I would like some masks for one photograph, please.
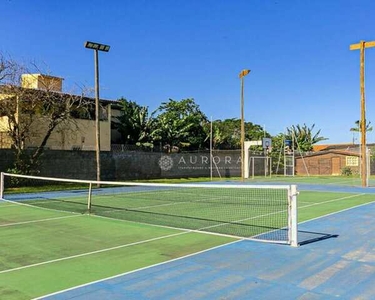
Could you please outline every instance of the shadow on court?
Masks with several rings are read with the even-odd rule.
[[[299,230],[302,246],[297,248],[281,245],[249,241],[241,241],[188,257],[162,264],[139,271],[118,276],[112,279],[84,286],[49,298],[52,299],[210,299],[375,299],[375,204],[369,204],[301,224]]]
[[[331,234],[315,232],[299,230],[298,233],[298,240],[299,246],[307,245],[308,244],[317,242],[332,238],[336,238],[339,236],[336,234]]]

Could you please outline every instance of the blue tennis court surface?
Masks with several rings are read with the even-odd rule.
[[[304,223],[299,225],[299,239],[304,244],[296,249],[288,246],[248,241],[240,241],[205,252],[131,273],[126,274],[50,296],[45,299],[192,299],[339,299],[375,299],[375,204],[373,203]],[[320,240],[311,242],[310,236],[325,237]]]

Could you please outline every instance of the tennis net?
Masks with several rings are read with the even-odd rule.
[[[1,184],[0,195],[2,199],[43,208],[78,213],[88,213],[94,215],[143,223],[211,233],[286,244],[297,245],[297,191],[295,185],[250,185],[240,184],[236,185],[222,184],[171,184],[124,182],[116,182],[76,180],[20,175],[1,173]]]

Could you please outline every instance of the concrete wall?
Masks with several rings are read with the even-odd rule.
[[[103,151],[101,154],[101,166],[102,180],[119,180],[165,178],[202,177],[210,177],[210,156],[208,152],[192,153],[175,153],[169,154],[153,152],[123,151],[125,152],[107,152]],[[96,168],[95,151],[73,151],[50,150],[45,151],[41,159],[40,175],[44,176],[96,180]],[[213,153],[214,158],[213,173],[213,177],[227,177],[240,176],[241,163],[240,156],[240,151],[217,151]],[[332,155],[323,156],[306,157],[305,161],[309,169],[310,175],[332,175]],[[12,166],[14,159],[13,151],[9,149],[0,149],[0,171],[5,171]],[[297,175],[301,175],[305,174],[305,169],[300,159],[296,159],[296,171]],[[256,169],[255,175],[264,175],[264,165],[262,162]],[[340,159],[340,168],[345,167],[345,155],[339,155]],[[375,161],[371,161],[371,174],[375,174]],[[358,168],[352,167],[353,172],[358,172]]]
[[[91,120],[76,119],[68,124],[60,124],[53,132],[48,140],[46,147],[55,150],[70,150],[74,149],[87,150],[95,150],[95,143],[96,139],[95,130],[95,122]],[[37,122],[33,124],[32,133],[31,137],[27,141],[26,147],[35,147],[40,145],[42,138],[47,130],[46,123],[43,123],[43,118],[39,118]],[[111,146],[110,135],[111,128],[110,127],[110,120],[100,121],[100,145],[102,151],[110,151]]]
[[[198,177],[206,177],[210,176],[210,157],[209,153],[184,153],[168,154],[152,152],[140,152],[127,151],[123,152],[101,152],[101,168],[102,180],[121,180],[140,179],[163,178]],[[47,150],[41,159],[40,176],[46,176],[68,178],[96,180],[96,164],[94,151],[73,151]],[[218,177],[223,177],[240,176],[240,168],[241,164],[239,151],[222,151],[214,153],[213,176]],[[13,151],[6,149],[0,149],[0,171],[5,171],[12,166],[13,160]]]

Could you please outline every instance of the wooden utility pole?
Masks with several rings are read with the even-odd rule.
[[[360,128],[361,134],[361,178],[363,187],[368,187],[367,168],[367,160],[366,137],[366,117],[365,94],[365,76],[364,72],[365,62],[365,48],[375,47],[375,41],[367,42],[361,40],[359,43],[350,45],[350,50],[360,50],[360,94],[361,98],[360,102],[361,112]]]

